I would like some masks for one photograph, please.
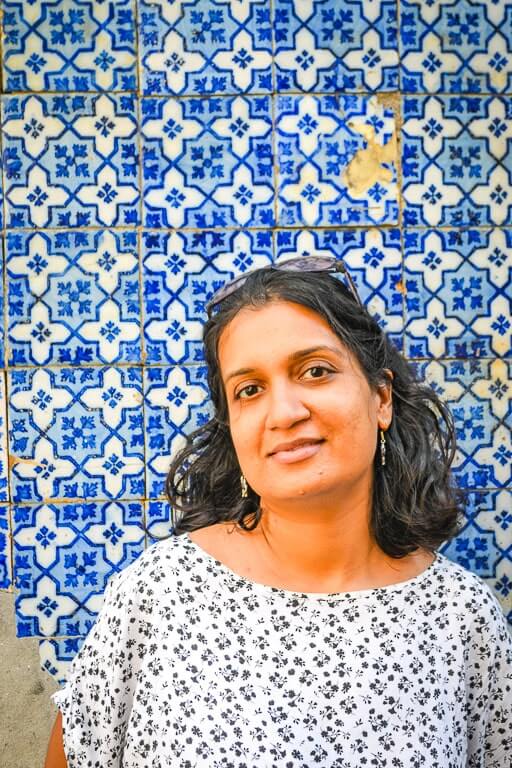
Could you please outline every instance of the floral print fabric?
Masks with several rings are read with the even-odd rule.
[[[510,768],[512,764],[512,638],[497,600],[481,579],[437,553],[436,560],[421,574],[405,582],[375,589],[329,595],[296,593],[250,582],[214,559],[185,535],[154,544],[108,584],[101,614],[73,662],[66,686],[52,696],[62,711],[65,749],[69,768],[266,768],[362,768]]]

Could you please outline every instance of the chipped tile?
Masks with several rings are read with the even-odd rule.
[[[398,194],[396,172],[396,140],[394,116],[392,111],[381,106],[375,98],[355,96],[278,96],[276,103],[276,131],[278,170],[278,223],[284,226],[326,226],[365,224],[396,224],[398,220]]]

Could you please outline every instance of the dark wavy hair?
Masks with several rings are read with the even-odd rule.
[[[240,468],[230,434],[227,403],[219,369],[218,344],[222,332],[240,310],[248,307],[259,308],[270,302],[279,300],[296,303],[314,311],[326,321],[341,341],[356,357],[371,388],[376,389],[390,377],[386,369],[392,370],[393,418],[386,435],[386,465],[381,467],[378,449],[375,455],[370,530],[380,548],[390,556],[400,558],[420,547],[433,551],[458,533],[462,497],[452,480],[450,468],[455,452],[455,433],[451,414],[432,389],[419,381],[412,366],[407,362],[365,308],[360,307],[343,282],[327,273],[278,271],[266,268],[250,273],[244,283],[222,301],[205,326],[203,337],[208,374],[208,381],[214,412],[209,421],[189,435],[185,445],[173,458],[166,481],[166,492],[171,505],[173,533],[177,535],[230,520],[245,530],[253,530],[259,523],[262,515],[259,496],[249,487],[247,499],[240,498]]]

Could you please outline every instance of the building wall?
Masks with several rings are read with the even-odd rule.
[[[4,322],[2,330],[0,509],[0,577],[4,610],[15,618],[16,636],[5,641],[11,654],[28,653],[58,682],[95,619],[106,582],[151,543],[142,526],[161,536],[170,526],[162,485],[170,456],[188,431],[207,419],[209,407],[200,339],[205,303],[215,288],[234,274],[298,254],[325,253],[344,258],[366,303],[406,356],[449,404],[456,422],[459,449],[455,471],[458,483],[470,492],[464,531],[441,551],[487,580],[512,623],[511,396],[512,391],[510,286],[512,223],[511,156],[512,2],[417,2],[365,0],[282,0],[111,2],[65,0],[31,3],[3,0],[2,98]]]

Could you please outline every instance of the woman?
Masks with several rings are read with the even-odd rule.
[[[435,551],[458,531],[459,505],[448,471],[454,452],[453,428],[448,411],[429,388],[417,382],[410,368],[360,303],[350,277],[347,286],[331,273],[345,270],[340,261],[310,257],[259,270],[223,288],[211,302],[204,338],[214,416],[173,460],[167,484],[177,534],[152,546],[108,585],[102,612],[72,667],[66,688],[53,696],[64,713],[64,735],[69,768],[90,766],[239,768],[248,766],[290,768],[376,766],[446,768],[509,768],[512,763],[512,640],[496,599],[481,580]],[[65,765],[59,718],[52,739],[46,766]]]

